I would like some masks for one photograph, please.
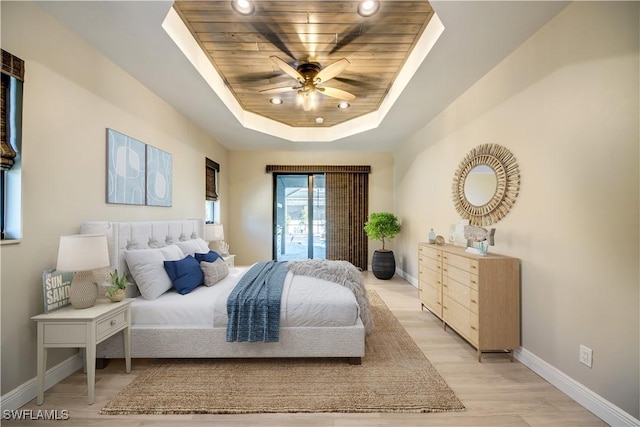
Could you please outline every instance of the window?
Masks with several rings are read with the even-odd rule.
[[[205,194],[205,220],[207,223],[220,222],[220,214],[218,184],[218,174],[220,170],[220,165],[206,157],[205,174],[206,179],[205,186],[206,189]]]
[[[21,137],[22,103],[22,98],[24,74],[24,61],[3,50],[2,51],[1,86],[1,114],[0,137],[1,156],[0,169],[0,222],[1,240],[15,240],[21,237]]]

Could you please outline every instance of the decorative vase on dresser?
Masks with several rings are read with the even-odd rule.
[[[444,329],[448,326],[454,330],[477,350],[478,362],[482,357],[482,352],[497,351],[509,352],[512,361],[514,350],[520,347],[520,264],[519,259],[501,255],[489,254],[482,256],[466,252],[464,248],[448,244],[441,246],[436,246],[426,243],[419,243],[419,296],[422,305],[443,321]]]

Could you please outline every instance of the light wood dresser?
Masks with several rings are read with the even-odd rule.
[[[513,350],[520,347],[520,261],[516,258],[493,254],[482,256],[466,252],[464,248],[447,244],[442,246],[425,243],[419,243],[419,295],[422,305],[442,320],[445,329],[449,326],[472,345],[477,351],[478,361],[482,361],[482,352],[507,351],[513,361]]]

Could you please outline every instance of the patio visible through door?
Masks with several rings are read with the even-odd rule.
[[[326,225],[325,174],[279,174],[275,173],[274,178],[274,243],[273,247],[275,259],[279,261],[309,259],[326,259]]]

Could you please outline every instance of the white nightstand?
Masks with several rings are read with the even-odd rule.
[[[221,256],[224,261],[228,266],[229,267],[234,267],[234,260],[236,255],[235,254],[231,255]]]
[[[129,298],[121,302],[100,301],[92,307],[84,309],[75,309],[70,306],[45,314],[35,315],[31,319],[37,322],[37,377],[37,404],[42,405],[44,398],[44,389],[48,348],[85,348],[84,367],[87,374],[88,392],[88,403],[92,405],[94,401],[96,345],[120,331],[124,330],[124,344],[126,367],[126,372],[131,373],[130,338],[130,305],[133,299]]]

